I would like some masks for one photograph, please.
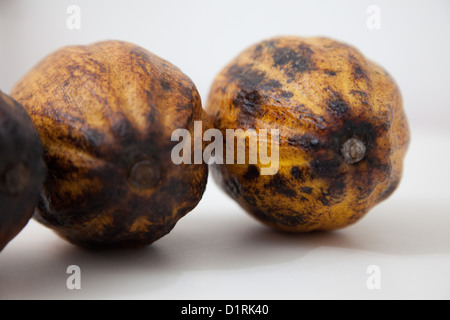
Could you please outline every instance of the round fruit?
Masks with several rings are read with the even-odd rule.
[[[368,60],[356,49],[346,44],[325,38],[305,38],[289,36],[271,39],[254,45],[243,52],[219,73],[212,86],[206,110],[212,116],[214,125],[221,130],[232,129],[279,129],[279,153],[278,172],[273,175],[261,175],[262,164],[233,164],[213,165],[213,175],[220,186],[248,212],[266,224],[281,230],[300,232],[341,228],[356,222],[376,204],[385,199],[396,189],[402,175],[402,163],[409,141],[409,129],[402,105],[400,93],[391,76],[378,65]]]
[[[22,230],[32,216],[34,211],[46,172],[46,168],[42,157],[43,155],[41,143],[39,136],[35,129],[31,120],[24,108],[10,97],[0,91],[0,250]]]
[[[183,128],[192,133],[195,119],[201,121],[205,115],[201,105],[200,97],[193,82],[177,68],[168,62],[133,44],[116,41],[107,41],[85,46],[72,46],[63,48],[48,56],[28,73],[13,89],[12,94],[29,112],[42,139],[49,171],[37,209],[36,219],[54,230],[64,238],[77,245],[93,248],[147,245],[169,233],[178,220],[194,208],[200,200],[206,187],[208,169],[206,164],[176,165],[171,161],[171,149],[177,143],[170,140],[173,130]]]

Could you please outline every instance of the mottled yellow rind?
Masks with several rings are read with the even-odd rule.
[[[254,45],[241,53],[218,74],[211,88],[206,109],[212,118],[214,126],[224,131],[228,129],[278,129],[280,133],[279,170],[275,176],[260,175],[260,165],[243,165],[229,164],[213,166],[213,175],[218,184],[249,213],[266,224],[281,230],[300,232],[315,230],[327,230],[345,227],[359,220],[375,205],[389,196],[396,188],[402,175],[402,164],[409,141],[409,130],[399,90],[391,76],[378,65],[368,60],[356,49],[346,44],[325,38],[305,38],[290,36],[270,39]],[[357,138],[364,142],[367,149],[362,161],[352,164],[345,163],[341,151],[342,144],[350,138]]]
[[[49,171],[38,207],[37,219],[73,243],[87,247],[139,246],[149,244],[168,233],[179,219],[194,208],[200,200],[206,187],[208,165],[175,165],[170,158],[172,148],[177,142],[171,142],[171,134],[175,129],[184,128],[193,133],[193,123],[197,120],[208,124],[197,90],[193,82],[176,67],[144,49],[133,44],[117,41],[105,41],[85,46],[71,46],[60,49],[46,57],[23,77],[12,90],[12,96],[23,104],[29,113],[42,139]],[[130,170],[141,161],[154,164],[154,181],[145,184],[144,188],[130,180]]]

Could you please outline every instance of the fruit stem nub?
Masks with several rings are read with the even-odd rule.
[[[142,160],[135,163],[132,167],[129,173],[128,177],[128,181],[135,187],[142,189],[148,189],[154,186],[160,177],[160,172],[159,167],[156,162],[149,160]]]
[[[343,144],[341,148],[341,152],[344,158],[344,161],[349,164],[353,164],[358,162],[362,160],[364,157],[366,152],[366,148],[363,142],[357,138],[350,138]]]

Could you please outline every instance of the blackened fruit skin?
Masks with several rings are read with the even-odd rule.
[[[0,251],[4,248],[25,226],[33,214],[46,172],[46,168],[43,159],[43,153],[40,138],[30,118],[24,108],[10,97],[0,91]]]
[[[219,73],[212,84],[205,111],[211,115],[214,126],[224,132],[228,129],[278,129],[280,134],[279,171],[273,176],[259,174],[264,164],[220,164],[212,166],[212,175],[221,187],[249,213],[264,223],[276,229],[295,232],[305,232],[315,230],[330,230],[345,227],[360,220],[371,208],[391,195],[398,185],[402,175],[403,162],[410,139],[408,124],[402,105],[401,94],[393,78],[380,66],[364,57],[356,48],[341,42],[326,38],[305,38],[293,36],[285,36],[266,40],[256,44],[243,51]]]
[[[175,165],[171,160],[171,150],[179,141],[171,141],[172,132],[177,129],[188,129],[193,138],[194,120],[204,120],[205,113],[202,108],[200,98],[194,83],[175,66],[140,47],[133,44],[119,41],[106,41],[84,46],[71,46],[60,49],[48,56],[25,75],[13,89],[12,94],[29,111],[43,142],[45,158],[49,171],[41,196],[36,217],[39,221],[73,244],[93,249],[146,246],[170,232],[178,220],[193,209],[200,200],[206,187],[208,168],[206,164],[187,164]]]

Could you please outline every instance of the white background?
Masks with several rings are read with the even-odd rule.
[[[168,60],[180,68],[195,82],[204,102],[212,81],[219,70],[244,48],[256,42],[276,35],[327,36],[353,44],[368,57],[382,65],[396,80],[401,90],[412,133],[411,145],[406,159],[403,182],[392,197],[376,207],[362,220],[355,225],[336,232],[289,235],[272,231],[251,218],[210,181],[201,203],[177,224],[171,233],[144,250],[97,253],[81,250],[61,240],[50,231],[33,221],[0,253],[0,299],[75,299],[82,298],[109,299],[335,299],[450,299],[450,221],[449,188],[450,48],[450,1],[236,1],[132,1],[62,1],[0,0],[0,89],[8,93],[16,81],[39,60],[59,47],[70,44],[84,44],[107,39],[118,39],[135,43]],[[80,265],[82,273],[82,290],[68,290],[66,268],[73,264]],[[66,26],[68,5],[77,4],[81,10],[81,30],[69,30]],[[371,30],[366,26],[368,5],[377,5],[381,11],[381,30]],[[368,278],[367,267],[377,265],[381,271],[381,290],[369,290],[366,284]]]

